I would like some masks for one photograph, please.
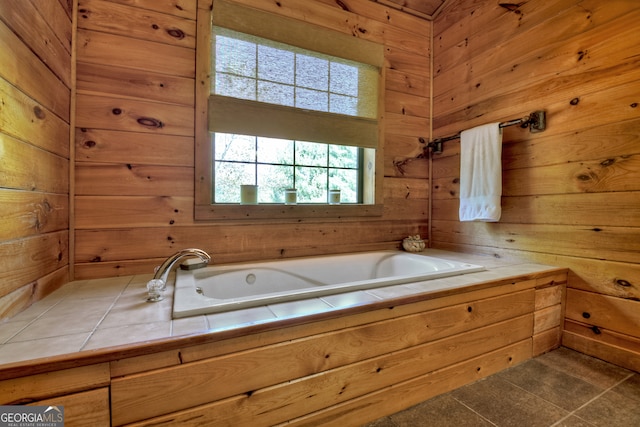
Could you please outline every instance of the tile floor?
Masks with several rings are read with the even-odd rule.
[[[619,367],[565,348],[560,348],[484,379],[428,400],[406,410],[370,423],[365,427],[488,427],[492,426],[543,427],[595,427],[599,426],[614,427],[640,427],[640,374]]]

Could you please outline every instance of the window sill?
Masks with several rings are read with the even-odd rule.
[[[242,205],[237,204],[222,204],[218,205],[195,205],[195,220],[242,220],[265,219],[302,219],[325,218],[364,217],[370,217],[383,216],[383,204],[343,204],[339,205],[317,204],[301,204],[295,205],[273,204]]]

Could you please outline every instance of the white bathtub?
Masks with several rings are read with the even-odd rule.
[[[216,265],[189,271],[178,270],[175,289],[173,317],[178,318],[227,311],[276,303],[324,296],[351,291],[371,289],[378,287],[401,284],[457,275],[485,270],[483,266],[397,251],[380,251],[362,253],[301,258],[263,262]]]

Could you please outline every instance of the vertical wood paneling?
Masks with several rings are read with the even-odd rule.
[[[402,238],[410,234],[426,234],[428,219],[428,171],[419,137],[429,134],[429,112],[430,22],[368,0],[283,2],[278,4],[261,0],[234,0],[245,5],[384,44],[386,49],[385,134],[386,138],[383,189],[385,207],[382,217],[356,220],[333,219],[281,220],[268,222],[223,220],[208,223],[193,221],[194,173],[194,154],[195,89],[199,84],[195,75],[195,28],[208,29],[208,2],[202,2],[201,23],[196,20],[197,1],[80,0],[78,23],[76,165],[76,277],[81,278],[151,272],[160,259],[184,247],[196,246],[211,252],[218,262],[260,259],[396,247]],[[170,34],[185,34],[178,40]]]
[[[71,20],[65,5],[56,1],[47,2],[36,8],[32,1],[2,1],[0,5],[0,139],[0,279],[0,319],[12,316],[68,281],[69,203],[69,124],[71,97]]]
[[[434,136],[445,136],[476,125],[523,116],[536,109],[547,110],[548,130],[535,134],[515,127],[505,129],[503,151],[503,214],[499,224],[459,223],[459,141],[445,143],[444,154],[433,159],[433,246],[519,258],[570,267],[568,287],[595,293],[567,292],[567,303],[575,313],[589,312],[587,295],[605,295],[609,317],[623,313],[628,325],[585,318],[575,319],[592,328],[592,336],[587,338],[584,333],[571,335],[567,345],[594,355],[608,355],[609,361],[626,360],[624,352],[637,352],[633,344],[640,336],[640,319],[629,312],[640,312],[640,212],[639,208],[640,138],[640,48],[638,42],[640,3],[627,1],[601,2],[594,0],[530,1],[517,6],[465,0],[449,3],[434,22]],[[587,342],[608,336],[607,332],[621,337],[614,346],[602,341],[597,350]]]

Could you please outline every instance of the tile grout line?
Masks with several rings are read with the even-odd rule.
[[[631,373],[627,375],[627,376],[603,391],[579,407],[575,409],[570,413],[550,426],[551,427],[558,426],[560,422],[561,422],[567,419],[571,416],[576,415],[576,412],[582,409],[607,393],[633,376],[636,373]],[[584,420],[585,422],[589,422],[588,420]],[[578,417],[579,418],[582,420],[582,418]]]
[[[68,298],[71,292],[67,291],[65,296],[61,297],[59,301],[49,307],[40,313],[34,318],[8,338],[1,343],[0,342],[0,346],[5,344],[9,344],[11,340],[32,325],[38,320],[42,318],[44,315],[63,302],[67,298]]]
[[[491,420],[487,418],[473,409],[463,402],[461,401],[457,398],[455,396],[451,395],[452,398],[460,404],[465,407],[478,416],[489,423],[493,426],[498,427],[498,425]]]
[[[87,337],[83,342],[80,347],[78,351],[82,351],[99,328],[100,325],[108,315],[114,307],[119,299],[121,298],[124,293],[132,283],[135,276],[134,274],[131,278],[119,293],[110,305],[104,314],[96,324]]]

